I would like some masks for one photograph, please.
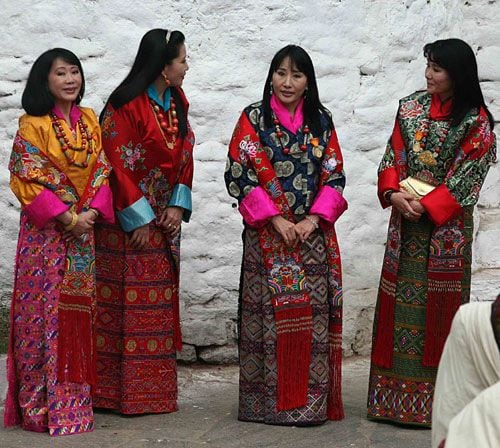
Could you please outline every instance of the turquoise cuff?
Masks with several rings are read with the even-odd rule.
[[[171,198],[168,205],[170,207],[174,206],[183,208],[183,221],[188,222],[190,218],[192,210],[192,206],[191,189],[183,184],[177,184],[174,188]]]
[[[124,209],[117,212],[117,216],[120,222],[122,229],[126,232],[132,231],[149,223],[155,219],[156,217],[152,208],[146,198],[142,197],[131,205]]]

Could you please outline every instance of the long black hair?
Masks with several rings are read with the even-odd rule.
[[[424,46],[424,56],[441,67],[446,70],[453,83],[453,107],[451,118],[453,127],[459,125],[467,113],[473,108],[483,107],[487,114],[492,130],[494,126],[494,120],[492,115],[486,106],[479,82],[476,58],[472,49],[466,42],[456,38],[438,40],[432,43],[429,43]]]
[[[307,77],[307,92],[304,96],[304,104],[303,108],[304,116],[304,121],[309,127],[314,135],[319,135],[322,131],[320,111],[327,111],[320,101],[314,68],[311,58],[303,48],[295,45],[287,45],[276,53],[272,60],[264,87],[263,94],[263,101],[264,122],[267,127],[271,127],[273,125],[271,108],[270,103],[271,94],[270,89],[273,74],[278,70],[284,59],[288,57],[294,66]],[[325,114],[330,125],[333,129],[333,124],[329,114]]]
[[[171,31],[168,42],[166,41],[168,30],[164,29],[152,29],[145,34],[141,40],[135,60],[128,75],[112,93],[107,101],[117,110],[145,91],[160,75],[165,66],[170,63],[179,56],[180,49],[185,41],[185,37],[183,33],[179,31]],[[176,104],[177,117],[179,121],[179,131],[182,136],[186,136],[187,132],[187,119],[185,110],[179,94],[176,88],[172,88],[171,91]],[[105,107],[100,116],[101,123],[103,119]]]
[[[82,66],[80,61],[74,53],[64,48],[54,48],[45,52],[38,57],[31,68],[26,85],[22,95],[22,107],[29,115],[38,116],[46,115],[55,105],[55,100],[49,89],[48,83],[48,79],[50,71],[54,62],[58,58],[69,64],[77,66],[81,74],[82,84],[75,102],[79,104],[83,97],[85,89],[85,80]]]

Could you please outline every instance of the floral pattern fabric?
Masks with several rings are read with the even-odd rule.
[[[495,160],[496,152],[495,136],[490,126],[486,115],[478,114],[477,110],[470,110],[459,125],[452,128],[450,120],[443,119],[435,120],[429,117],[431,105],[431,96],[425,93],[419,92],[401,101],[398,115],[401,132],[406,150],[404,159],[407,164],[407,176],[413,176],[432,185],[439,185],[444,183],[458,204],[463,207],[477,204],[479,192],[491,164]],[[390,140],[379,167],[379,174],[389,168],[395,167],[394,150]],[[424,150],[419,143],[421,139],[422,128],[428,128]],[[461,149],[464,144],[470,145],[475,149],[470,157]],[[453,165],[461,166],[448,176]],[[468,141],[463,141],[466,136]]]
[[[182,206],[181,202],[172,204],[178,190],[190,196],[193,173],[193,154],[194,136],[189,124],[187,137],[178,136],[168,142],[156,118],[148,94],[145,92],[116,110],[109,104],[106,110],[103,125],[103,146],[114,168],[110,183],[115,201],[116,211],[121,225],[101,226],[96,229],[97,319],[98,381],[94,395],[94,405],[126,414],[173,412],[177,410],[177,384],[176,353],[181,347],[179,304],[180,234],[173,239],[156,224],[167,206]],[[137,249],[130,244],[130,232],[145,225],[149,228],[149,239],[144,249]],[[188,104],[183,92],[179,91],[187,114]],[[131,215],[131,219],[126,222],[124,217]]]
[[[93,200],[101,194],[102,206],[112,208],[105,198],[110,167],[101,148],[99,125],[92,109],[80,108],[81,117],[91,133],[94,149],[85,168],[69,164],[63,153],[48,115],[37,117],[25,115],[20,118],[19,130],[15,138],[9,166],[11,173],[11,187],[22,205],[21,221],[17,252],[11,314],[11,335],[7,365],[9,387],[4,418],[6,426],[19,424],[26,429],[39,432],[48,430],[51,435],[64,435],[92,431],[93,421],[90,379],[93,361],[92,325],[95,308],[95,264],[93,234],[89,232],[87,241],[66,242],[63,238],[64,229],[53,217],[36,220],[30,209],[43,204],[50,209],[58,209],[60,214],[72,206],[78,213],[93,205]],[[70,341],[73,353],[84,354],[85,361],[70,370],[64,358],[69,352],[60,348],[69,336],[68,327],[89,330]],[[65,123],[66,133],[75,145],[82,141],[79,131],[74,135]],[[78,304],[73,308],[75,296]],[[63,310],[64,306],[72,310]]]
[[[244,112],[255,129],[261,144],[273,166],[275,172],[285,191],[286,198],[295,216],[302,216],[308,212],[318,191],[319,185],[319,179],[322,172],[328,174],[328,180],[323,184],[333,187],[341,194],[345,185],[345,177],[343,171],[343,162],[340,151],[333,152],[331,157],[327,158],[322,157],[328,144],[338,146],[336,132],[327,126],[326,111],[322,116],[322,125],[324,129],[319,136],[307,135],[307,152],[300,149],[305,137],[303,127],[300,127],[296,135],[282,126],[283,135],[280,140],[277,136],[275,127],[267,128],[263,124],[261,103],[256,103],[246,108]],[[229,193],[240,202],[251,191],[258,185],[257,175],[253,169],[248,166],[248,157],[256,154],[256,143],[250,140],[240,141],[238,154],[228,158],[225,173],[225,177]],[[281,144],[290,150],[288,154],[284,153]],[[270,190],[277,192],[276,186],[269,185]]]
[[[131,206],[140,199],[144,198],[148,201],[156,216],[160,216],[164,208],[168,205],[169,195],[177,184],[181,184],[190,189],[192,184],[193,168],[193,160],[192,153],[194,142],[194,135],[189,127],[188,135],[184,138],[178,138],[172,150],[167,148],[165,141],[165,136],[157,123],[147,94],[143,93],[127,104],[115,111],[109,103],[104,115],[103,128],[103,135],[105,151],[114,169],[111,179],[111,186],[117,211],[120,219],[120,212]],[[182,99],[187,102],[181,90]]]

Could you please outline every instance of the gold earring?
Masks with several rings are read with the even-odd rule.
[[[169,79],[168,79],[166,74],[162,73],[162,75],[164,79],[166,86],[168,87],[170,86],[170,82]]]

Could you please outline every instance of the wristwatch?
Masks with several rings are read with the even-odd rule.
[[[395,194],[395,191],[393,190],[388,190],[383,193],[383,198],[387,201],[385,202],[391,203],[391,197],[394,192]]]

